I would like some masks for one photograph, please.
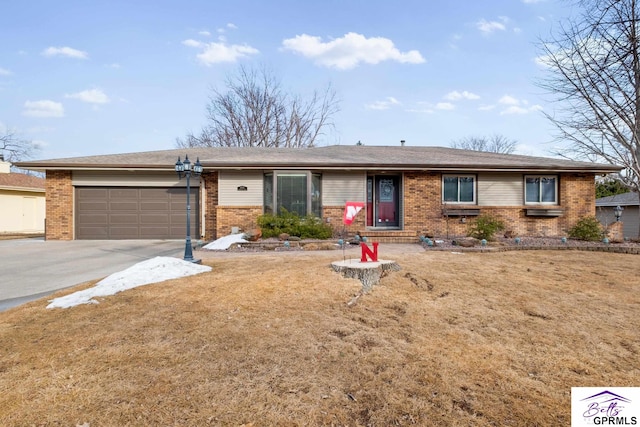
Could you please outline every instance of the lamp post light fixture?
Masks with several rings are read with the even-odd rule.
[[[190,200],[190,180],[191,176],[198,177],[202,174],[203,168],[197,157],[196,163],[192,165],[188,158],[188,155],[185,155],[185,159],[183,163],[179,158],[175,165],[175,170],[181,180],[184,176],[186,179],[186,189],[187,193],[186,206],[187,211],[186,234],[184,258],[185,261],[196,263],[202,262],[193,258],[191,239],[190,218],[191,211]]]
[[[621,217],[622,212],[624,208],[623,208],[619,205],[613,209],[616,220],[616,222],[619,222]]]

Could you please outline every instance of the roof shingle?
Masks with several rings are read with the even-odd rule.
[[[187,154],[192,161],[199,158],[205,169],[309,168],[328,169],[339,169],[454,170],[543,170],[584,171],[610,173],[621,169],[614,165],[572,161],[563,159],[501,154],[440,147],[408,146],[348,146],[334,145],[301,149],[297,148],[229,147],[177,149],[136,153],[116,154],[21,162],[16,165],[22,168],[35,170],[58,169],[172,169],[177,159]]]
[[[5,189],[9,188],[14,189],[28,189],[33,190],[35,189],[44,191],[45,187],[45,179],[43,178],[37,177],[19,173],[0,173],[0,189]]]

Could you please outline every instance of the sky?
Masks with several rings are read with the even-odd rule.
[[[41,147],[35,159],[43,159],[173,149],[177,138],[198,130],[206,123],[206,106],[213,89],[224,90],[225,79],[236,75],[240,66],[270,70],[287,92],[305,97],[330,85],[338,97],[340,110],[333,117],[334,126],[317,141],[321,145],[390,145],[445,146],[466,137],[499,135],[517,141],[517,154],[552,155],[554,130],[542,112],[553,114],[553,99],[535,84],[546,75],[546,69],[536,60],[541,53],[537,43],[573,11],[562,0],[454,0],[446,2],[418,0],[332,0],[314,1],[274,0],[88,1],[4,0],[0,20],[0,131],[8,129]]]

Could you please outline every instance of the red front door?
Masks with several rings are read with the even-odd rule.
[[[382,227],[395,227],[399,226],[399,176],[394,176],[380,175],[367,178],[367,226]]]

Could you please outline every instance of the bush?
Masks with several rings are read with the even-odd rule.
[[[602,226],[595,216],[587,216],[582,218],[569,230],[568,234],[572,238],[589,241],[598,241],[602,239],[604,235],[603,227]]]
[[[498,231],[504,230],[505,226],[503,222],[499,218],[489,215],[480,215],[474,222],[469,225],[467,235],[478,239],[493,240],[494,234]]]
[[[291,236],[296,236],[302,239],[327,239],[332,237],[333,231],[330,226],[324,223],[321,219],[311,215],[301,217],[296,213],[292,213],[283,209],[279,215],[267,214],[259,216],[257,222],[262,231],[263,238],[276,237],[285,232]]]

